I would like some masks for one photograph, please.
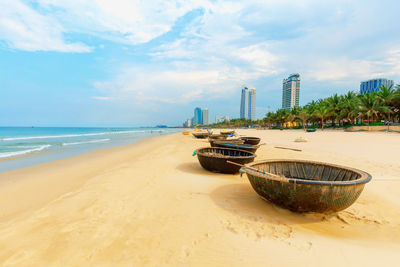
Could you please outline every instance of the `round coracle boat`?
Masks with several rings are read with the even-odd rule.
[[[204,132],[193,132],[192,135],[197,138],[200,139],[204,139],[210,136],[211,134],[212,133]]]
[[[197,156],[200,163],[203,168],[210,171],[223,173],[232,174],[239,172],[240,166],[230,163],[226,162],[229,161],[243,165],[248,163],[253,162],[256,155],[253,153],[241,150],[231,149],[225,148],[207,147],[209,148],[201,148],[196,151]]]
[[[213,134],[215,135],[210,135],[209,138],[211,140],[224,140],[228,137],[226,135],[218,134]]]
[[[336,212],[347,208],[355,202],[363,190],[365,184],[371,180],[371,175],[363,171],[347,167],[331,164],[310,161],[298,160],[268,160],[247,165],[241,169],[246,173],[253,188],[262,198],[282,207],[295,212],[314,212],[325,213]]]
[[[224,141],[215,141],[214,144],[215,147],[220,147],[227,148],[238,149],[248,151],[253,153],[257,152],[255,151],[261,146],[257,145],[251,145],[245,144],[231,143]]]
[[[236,134],[235,133],[235,131],[233,130],[224,130],[226,131],[223,130],[219,132],[221,133],[219,134],[227,136],[232,135]]]
[[[257,137],[241,137],[241,138],[244,142],[244,144],[257,145],[259,144],[261,139]]]
[[[221,142],[231,144],[243,144],[244,142],[243,140],[239,139],[234,139],[218,140],[213,140],[209,139],[210,144],[212,147],[216,147],[217,145],[216,146],[215,142]]]

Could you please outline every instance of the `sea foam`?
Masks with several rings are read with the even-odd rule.
[[[35,152],[41,151],[50,147],[52,146],[50,145],[43,145],[41,146],[35,147],[31,149],[23,150],[19,151],[7,152],[0,153],[0,158],[8,158],[23,155]]]

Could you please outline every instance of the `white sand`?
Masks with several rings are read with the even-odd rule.
[[[196,157],[191,156],[194,149],[208,145],[207,141],[179,134],[148,139],[133,145],[96,151],[84,155],[0,174],[0,262],[2,266],[159,266],[167,265],[178,266],[293,266],[397,266],[400,253],[400,134],[390,133],[346,133],[338,131],[307,133],[300,131],[267,131],[243,130],[239,133],[260,137],[268,144],[259,149],[257,159],[276,158],[293,158],[317,160],[345,165],[365,170],[373,175],[373,179],[366,187],[357,202],[347,209],[334,215],[296,214],[277,207],[263,200],[254,192],[245,176],[216,174],[205,171],[199,165]],[[275,149],[276,145],[300,148],[303,152]],[[295,143],[295,139],[302,136],[307,139],[307,143]]]

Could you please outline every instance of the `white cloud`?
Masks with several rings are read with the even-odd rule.
[[[99,96],[93,96],[92,98],[96,100],[107,101],[111,100],[112,98],[111,97]]]
[[[101,38],[133,45],[147,42],[169,31],[179,17],[194,9],[209,6],[208,1],[204,0],[194,0],[190,1],[178,0],[154,0],[150,1],[132,0],[93,0],[84,2],[80,0],[38,0],[41,6],[48,10],[58,10],[51,16],[54,16],[71,30],[77,32],[99,36]]]
[[[4,39],[10,47],[16,49],[30,51],[35,51],[39,50],[48,51],[73,52],[88,52],[92,49],[84,44],[78,42],[72,43],[65,42],[63,39],[63,27],[55,20],[46,16],[41,15],[24,3],[18,0],[0,0],[0,39]]]

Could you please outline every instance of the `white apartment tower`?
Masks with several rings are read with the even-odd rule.
[[[289,110],[293,109],[294,106],[299,106],[300,81],[300,75],[296,73],[297,74],[291,74],[288,78],[283,80],[282,103],[282,108],[285,109]]]
[[[256,103],[256,89],[254,88],[245,87],[242,89],[241,96],[240,117],[240,118],[250,120],[254,120],[256,119],[255,115]]]

